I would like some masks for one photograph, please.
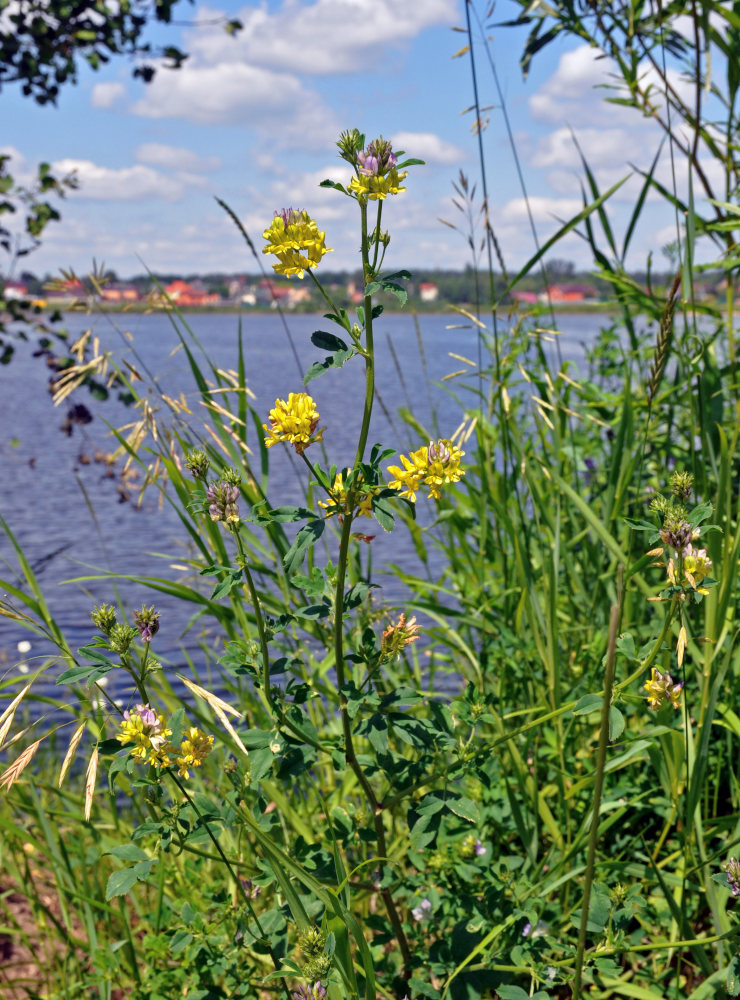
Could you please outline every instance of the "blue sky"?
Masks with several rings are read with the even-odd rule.
[[[462,0],[271,0],[246,3],[213,1],[183,6],[175,15],[198,24],[157,29],[151,37],[181,45],[191,56],[180,71],[161,70],[150,86],[131,79],[131,63],[118,59],[98,73],[83,70],[78,87],[65,89],[56,108],[38,107],[10,86],[0,100],[3,150],[14,155],[14,174],[21,176],[40,160],[52,162],[58,172],[76,171],[81,186],[62,205],[63,222],[49,228],[42,247],[20,265],[42,274],[68,267],[85,274],[95,258],[125,277],[149,269],[168,272],[255,271],[255,264],[232,224],[213,199],[218,195],[235,210],[256,243],[275,210],[290,205],[312,211],[335,253],[324,259],[337,269],[357,266],[357,208],[347,198],[316,186],[324,176],[344,177],[348,168],[335,157],[334,144],[339,130],[356,125],[371,138],[381,133],[428,163],[410,171],[406,193],[390,200],[384,218],[393,238],[386,262],[391,267],[464,267],[471,259],[465,237],[438,221],[465,222],[451,203],[460,169],[478,183],[477,143],[471,114],[460,114],[472,101],[469,58],[453,58],[466,39],[452,28],[465,22]],[[628,161],[647,169],[659,143],[658,129],[629,110],[603,104],[608,63],[575,40],[547,47],[524,82],[518,64],[525,31],[497,27],[490,44],[515,135],[540,239],[544,240],[581,205],[579,160],[570,132],[574,131],[601,184],[607,186],[629,173]],[[484,137],[494,227],[508,267],[515,270],[533,253],[533,242],[493,81],[481,48],[478,57],[482,104],[491,105]],[[662,268],[661,246],[675,237],[675,220],[654,199],[635,238],[631,263],[640,266],[651,248]],[[618,231],[623,224],[638,184],[633,178],[608,209]],[[588,266],[591,256],[574,234],[554,254]],[[218,21],[239,16],[245,30],[229,38]],[[496,21],[513,16],[519,5],[499,0]]]

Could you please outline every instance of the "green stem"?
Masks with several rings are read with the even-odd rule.
[[[378,259],[378,255],[381,244],[377,238],[375,242],[374,256],[373,260],[372,269],[373,274],[377,274]],[[379,235],[383,204],[383,200],[379,200],[376,221],[376,235]]]
[[[355,469],[362,462],[367,441],[374,396],[374,352],[372,306],[372,296],[366,294],[364,298],[365,326],[365,363],[366,387],[364,408],[359,441],[354,464]],[[366,287],[370,270],[367,230],[367,202],[363,200],[359,202],[361,212],[363,280]]]
[[[609,735],[610,713],[616,653],[616,646],[620,616],[620,605],[614,605],[611,610],[601,718],[593,794],[593,811],[587,857],[581,916],[576,957],[575,977],[572,996],[572,1000],[581,1000],[582,977],[591,892],[594,876],[595,858],[599,835],[599,817],[605,770],[607,746]]]
[[[334,316],[341,317],[341,312],[325,290],[310,268],[309,267],[306,271],[323,298]],[[345,324],[343,324],[348,331],[350,330],[349,321],[348,319]]]

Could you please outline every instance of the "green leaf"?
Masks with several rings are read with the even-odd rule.
[[[618,637],[616,644],[617,651],[629,659],[636,659],[636,654],[635,645],[633,636],[629,633],[624,633]]]
[[[140,848],[133,844],[125,844],[111,848],[107,853],[119,859],[119,860],[136,862],[149,860],[148,855]]]
[[[136,882],[146,878],[155,862],[152,860],[140,861],[140,862],[132,867],[122,869],[111,874],[107,882],[106,895],[106,900],[125,894],[131,889]]]
[[[211,600],[216,600],[230,593],[234,589],[240,585],[242,581],[242,571],[239,569],[231,569],[224,579],[217,585],[211,595]]]
[[[588,694],[579,699],[573,711],[575,715],[584,715],[592,713],[601,709],[603,701],[603,696],[595,694]]]
[[[308,508],[297,506],[286,505],[270,509],[266,513],[255,516],[254,520],[260,523],[274,522],[279,523],[293,522],[310,518],[313,516],[313,512]]]
[[[480,811],[478,806],[471,800],[465,797],[454,800],[448,800],[447,805],[450,811],[454,814],[472,823],[477,824],[480,822]]]
[[[56,684],[72,684],[87,681],[89,685],[105,675],[116,666],[108,661],[103,663],[82,665],[77,665],[63,672],[57,679]]]
[[[740,995],[740,955],[735,955],[731,961],[728,970],[725,988],[729,996],[734,997]]]
[[[334,334],[322,331],[315,331],[311,336],[311,342],[321,349],[332,352],[337,351],[347,350],[347,346],[346,342]]]
[[[625,721],[623,716],[619,709],[612,705],[609,710],[609,740],[614,741],[621,735],[625,727]]]
[[[623,517],[623,521],[632,529],[638,531],[649,531],[657,534],[658,532],[656,525],[643,520],[627,517]]]
[[[525,990],[518,986],[514,985],[508,985],[506,986],[497,986],[496,991],[501,1000],[530,1000],[530,996]]]
[[[393,508],[387,499],[373,495],[372,502],[372,510],[375,518],[383,529],[388,532],[393,530],[395,522],[395,517]]]
[[[333,181],[329,179],[325,179],[320,182],[319,186],[323,188],[332,188],[340,191],[344,193],[347,193],[346,189],[341,183]]]
[[[286,572],[290,577],[302,565],[306,549],[313,546],[323,533],[326,522],[322,519],[315,519],[310,521],[300,529],[293,543],[283,559]]]
[[[324,360],[315,362],[310,366],[303,379],[304,385],[307,385],[316,378],[322,375],[331,368],[341,368],[356,352],[352,349],[346,348],[328,356]]]

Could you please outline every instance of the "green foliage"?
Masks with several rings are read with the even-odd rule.
[[[7,529],[22,584],[4,579],[2,612],[51,639],[64,661],[60,679],[78,695],[55,704],[89,761],[56,790],[57,754],[25,760],[20,749],[1,779],[9,790],[0,812],[12,879],[40,901],[27,858],[42,853],[63,911],[52,932],[63,941],[78,912],[85,929],[53,968],[60,988],[73,998],[117,984],[132,997],[252,997],[267,989],[307,998],[417,998],[700,997],[740,991],[736,903],[740,809],[738,600],[740,529],[738,390],[730,314],[691,312],[683,246],[684,290],[637,289],[624,275],[627,239],[618,244],[586,161],[584,208],[560,228],[585,232],[597,266],[619,293],[627,342],[603,330],[582,370],[551,362],[527,318],[498,316],[489,330],[478,318],[479,363],[472,375],[449,386],[467,412],[453,445],[466,453],[457,475],[448,439],[436,441],[409,411],[401,413],[420,443],[415,460],[442,480],[432,514],[415,520],[415,505],[387,484],[392,448],[367,444],[374,394],[374,294],[402,294],[405,273],[380,277],[387,240],[368,201],[342,186],[338,194],[358,198],[366,302],[352,316],[321,290],[341,337],[318,330],[312,342],[332,356],[355,353],[365,365],[366,387],[357,451],[351,468],[320,464],[311,407],[301,393],[277,430],[307,470],[304,502],[275,504],[261,414],[249,406],[241,344],[234,374],[215,366],[179,314],[171,314],[202,402],[219,401],[202,433],[173,402],[149,441],[117,440],[141,470],[162,470],[150,483],[178,511],[188,549],[189,579],[135,578],[137,584],[187,601],[202,631],[183,688],[159,662],[141,610],[126,644],[110,607],[96,608],[93,620],[103,635],[72,651],[21,548]],[[364,513],[387,531],[410,531],[424,570],[392,567],[406,591],[402,614],[382,603],[366,542]],[[572,4],[539,9],[527,59],[559,32],[588,30]],[[1,687],[3,739],[29,746],[20,714],[29,690],[9,681]],[[634,23],[643,41],[686,56],[681,40],[638,8]],[[128,682],[127,717],[98,697],[113,670]],[[341,155],[357,168],[365,137],[354,131],[341,138]],[[628,238],[637,223],[652,177],[639,189]],[[95,791],[95,767],[107,770],[107,791]],[[195,450],[200,480],[183,472]],[[611,36],[621,28],[599,4]]]

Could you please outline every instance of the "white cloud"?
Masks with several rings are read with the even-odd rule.
[[[175,147],[160,143],[144,143],[137,148],[134,155],[139,162],[186,171],[201,171],[205,172],[214,170],[221,166],[221,160],[214,156],[202,156],[182,147]]]
[[[528,200],[522,197],[512,199],[496,209],[493,214],[493,223],[495,228],[499,220],[505,224],[518,223],[529,223],[529,211],[536,223],[551,223],[555,224],[557,220],[567,220],[577,214],[582,209],[583,204],[580,198],[558,198],[546,196],[530,196]]]
[[[318,95],[305,88],[296,76],[236,63],[225,63],[218,65],[200,65],[193,59],[176,72],[160,72],[148,87],[144,98],[131,108],[135,114],[156,119],[169,118],[182,118],[201,124],[248,124],[269,135],[272,147],[298,145],[314,148],[326,146],[335,136],[339,126],[333,114]]]
[[[79,182],[79,189],[74,197],[108,201],[134,201],[152,198],[163,199],[170,201],[177,200],[183,193],[184,187],[183,183],[172,179],[147,166],[137,165],[119,168],[111,168],[99,165],[89,160],[68,158],[54,162],[53,169],[58,173],[75,173]]]
[[[635,149],[635,136],[626,129],[620,128],[580,128],[574,131],[567,127],[562,127],[550,133],[540,140],[530,161],[533,167],[581,167],[579,148],[590,167],[605,166],[612,166],[625,163],[626,153],[631,159],[639,151]]]
[[[540,121],[561,123],[562,119],[583,121],[584,115],[590,117],[594,110],[603,112],[604,91],[598,91],[594,95],[594,88],[607,82],[612,67],[601,51],[584,44],[562,55],[555,72],[529,100],[529,109],[533,118]]]
[[[201,20],[210,24],[199,26],[197,33],[187,39],[188,50],[197,61],[212,65],[223,62],[246,62],[252,65],[284,69],[288,66],[293,73],[318,74],[356,73],[377,63],[390,51],[414,38],[424,29],[441,24],[451,25],[459,13],[456,0],[428,0],[400,5],[397,0],[317,0],[309,4],[296,0],[284,0],[280,9],[271,13],[266,6],[245,8],[237,14],[244,27],[234,38],[228,36],[217,22],[220,11],[204,10]]]
[[[456,165],[467,158],[465,152],[453,144],[444,140],[434,133],[400,132],[393,137],[393,149],[404,149],[407,155],[442,164]]]
[[[94,108],[108,109],[125,97],[125,88],[123,84],[119,82],[103,82],[94,84],[91,96],[91,103]]]

